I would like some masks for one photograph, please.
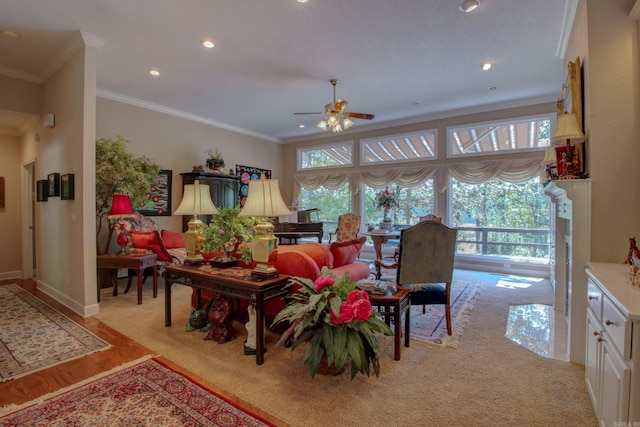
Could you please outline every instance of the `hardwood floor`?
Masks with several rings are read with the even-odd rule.
[[[0,407],[12,404],[21,404],[76,383],[147,355],[153,355],[152,351],[93,318],[84,318],[73,312],[37,289],[34,280],[0,280],[0,284],[16,283],[20,286],[113,346],[109,349],[101,351],[18,378],[0,383]],[[241,406],[278,426],[288,425],[261,410],[241,400],[203,379],[196,376],[185,369],[162,357],[157,357],[173,369],[188,376],[197,382],[228,400]]]

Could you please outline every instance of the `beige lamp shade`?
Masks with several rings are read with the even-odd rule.
[[[187,252],[187,256],[184,261],[184,265],[196,265],[206,262],[199,252],[198,239],[198,230],[203,224],[201,220],[197,216],[201,214],[208,215],[219,214],[211,199],[209,185],[200,185],[199,180],[195,180],[194,184],[188,184],[184,186],[183,198],[175,213],[177,215],[193,215],[193,217],[188,223],[188,229],[185,235],[185,247]]]
[[[209,186],[204,184],[201,185],[197,179],[194,184],[188,184],[184,186],[184,191],[182,200],[175,213],[177,215],[209,215],[218,214],[218,211],[212,201],[210,194]]]
[[[283,200],[279,189],[278,180],[266,180],[263,173],[260,180],[253,180],[249,181],[249,186],[247,198],[244,206],[238,216],[267,217],[274,217],[291,214]]]
[[[556,131],[554,133],[551,140],[554,145],[563,145],[568,142],[574,140],[584,140],[585,136],[582,132],[578,123],[576,114],[572,113],[565,113],[558,116]]]

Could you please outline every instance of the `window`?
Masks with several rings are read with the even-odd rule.
[[[313,147],[301,148],[297,150],[298,156],[298,170],[305,169],[311,169],[331,167],[344,167],[353,165],[353,141],[342,143],[335,145],[330,145],[319,147]]]
[[[489,122],[448,128],[448,157],[478,155],[501,154],[505,152],[537,150],[550,145],[550,132],[552,115],[540,116],[510,120],[503,122]]]
[[[395,184],[388,186],[389,192],[395,195],[398,202],[398,206],[390,210],[392,223],[402,225],[409,225],[416,224],[421,216],[435,213],[435,202],[433,180],[428,180],[415,187],[402,187]],[[376,195],[385,189],[375,189],[364,185],[364,191],[365,199],[364,204],[364,222],[369,225],[376,226],[383,220],[383,210],[376,207]]]
[[[523,183],[513,184],[496,179],[475,185],[462,183],[454,179],[451,180],[452,225],[458,229],[458,253],[525,257],[536,258],[548,258],[550,254],[550,202],[536,178]]]
[[[415,161],[436,158],[436,150],[437,130],[428,130],[415,133],[381,137],[365,139],[361,140],[362,153],[361,157],[362,159],[361,164],[385,163],[409,161]]]
[[[313,214],[310,216],[313,221],[318,220],[323,222],[324,235],[323,238],[328,239],[327,233],[335,231],[338,216],[348,212],[352,212],[351,199],[351,194],[348,183],[337,189],[329,189],[322,187],[312,190],[302,189],[299,197],[301,210],[307,209],[318,208],[317,217]]]

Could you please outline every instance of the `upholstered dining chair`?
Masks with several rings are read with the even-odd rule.
[[[457,231],[438,222],[432,221],[423,221],[401,232],[401,236],[397,270],[397,284],[410,289],[410,305],[422,305],[424,314],[426,304],[440,304],[445,305],[445,313],[447,325],[447,332],[450,336],[452,332],[451,318],[450,295],[456,247]]]
[[[400,245],[395,248],[392,258],[393,261],[389,263],[385,263],[384,260],[380,260],[376,259],[374,262],[376,279],[380,280],[382,277],[382,269],[397,269],[398,264],[398,260]],[[442,222],[442,218],[432,214],[427,214],[429,215],[419,217],[419,222],[432,221],[440,223]]]
[[[349,240],[356,238],[360,230],[360,216],[352,213],[347,213],[338,216],[338,224],[335,232],[329,232],[329,244],[335,235],[337,242]]]

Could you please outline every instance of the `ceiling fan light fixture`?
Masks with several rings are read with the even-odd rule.
[[[345,117],[343,121],[343,125],[345,130],[350,128],[352,127],[354,123],[350,118],[346,117]]]
[[[316,126],[324,131],[328,130],[327,129],[327,124],[326,120],[322,119]]]
[[[467,13],[469,13],[473,11],[478,8],[480,4],[480,0],[465,0],[460,4],[459,9],[461,11]]]
[[[340,123],[337,123],[336,125],[332,127],[332,132],[337,133],[342,131],[342,127],[341,127]]]
[[[332,114],[326,120],[328,125],[332,127],[334,127],[337,125],[339,125],[339,120],[336,116]]]

